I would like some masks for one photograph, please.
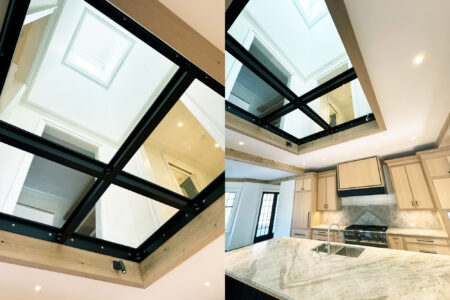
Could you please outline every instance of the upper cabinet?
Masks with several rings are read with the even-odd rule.
[[[340,198],[338,198],[337,194],[336,175],[336,171],[332,170],[327,172],[319,173],[318,178],[317,204],[317,210],[340,210]]]
[[[295,188],[296,191],[311,191],[312,185],[312,177],[306,177],[304,178],[300,178],[296,179]]]
[[[433,194],[436,200],[436,205],[439,205],[442,210],[450,210],[450,146],[440,148],[421,152],[417,153],[423,161],[423,164],[426,174],[431,182],[430,187]]]
[[[386,193],[384,178],[380,161],[378,157],[369,157],[369,158],[346,162],[338,164],[337,168],[338,180],[338,192],[339,196],[356,196]]]
[[[387,161],[384,162],[389,166],[392,181],[397,203],[399,209],[434,209],[434,207],[429,188],[426,181],[420,160],[416,155]]]

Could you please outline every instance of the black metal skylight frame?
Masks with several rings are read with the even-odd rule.
[[[250,0],[233,0],[226,12],[226,22],[225,49],[230,54],[277,92],[290,102],[263,117],[258,117],[226,100],[226,111],[231,113],[265,129],[285,139],[287,144],[292,143],[299,145],[345,130],[364,124],[371,121],[375,120],[373,113],[346,122],[333,127],[306,104],[311,102],[349,82],[358,78],[358,77],[353,67],[334,77],[306,93],[302,95],[298,96],[287,86],[280,80],[265,66],[227,32],[238,17],[249,1]],[[314,134],[302,138],[298,138],[286,132],[271,124],[271,122],[297,109],[304,113],[307,117],[320,126],[323,130]]]
[[[109,163],[104,163],[26,131],[0,120],[0,142],[52,161],[94,177],[96,181],[60,229],[51,226],[0,212],[0,230],[11,232],[133,261],[140,262],[204,210],[224,193],[225,176],[223,172],[198,194],[192,200],[155,184],[123,171],[125,166],[196,78],[220,95],[224,96],[224,86],[211,77],[168,45],[111,4],[104,0],[83,0],[151,47],[180,67],[179,68]],[[178,209],[180,210],[137,248],[130,247],[100,239],[82,235],[74,232],[107,189],[112,184],[116,185]],[[3,88],[29,4],[31,0],[10,0],[6,16],[0,36],[0,91]]]

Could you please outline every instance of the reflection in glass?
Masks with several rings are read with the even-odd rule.
[[[291,0],[283,1],[261,0],[250,0],[231,27],[228,33],[295,93],[299,96],[304,94],[320,84],[320,78],[325,74],[332,72],[337,69],[347,70],[351,65],[347,54],[324,0]],[[230,56],[230,60],[226,69],[227,79],[233,82],[240,66]]]
[[[290,134],[299,139],[313,134],[323,130],[322,128],[313,121],[300,110],[297,109],[271,122],[272,125]]]
[[[92,211],[87,216],[75,232],[85,235],[136,248],[149,237],[175,214],[179,210],[172,207],[133,192],[114,185],[111,185],[102,196]]]
[[[94,145],[95,158],[108,163],[179,67],[82,0],[60,1],[46,1],[32,0],[30,4],[14,54],[5,85],[0,96],[0,119],[30,132],[40,135],[37,130],[42,122],[46,122],[79,138],[83,143]],[[65,141],[71,141],[68,134]]]
[[[358,79],[356,79],[336,89],[313,101],[307,104],[311,108],[332,126],[340,125],[341,124],[366,115],[372,112]]]
[[[93,177],[58,164],[49,160],[31,154],[4,144],[0,143],[0,206],[1,212],[37,222],[57,227],[62,227],[70,215],[95,181]]]
[[[224,162],[225,158],[224,151],[224,98],[196,79],[181,97],[148,138],[140,149],[127,165],[125,171],[150,181],[189,198],[193,198],[219,175],[224,171]]]

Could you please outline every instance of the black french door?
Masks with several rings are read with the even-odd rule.
[[[266,240],[273,238],[273,229],[275,213],[277,200],[279,193],[273,192],[263,192],[262,197],[255,234],[254,243],[260,242]]]

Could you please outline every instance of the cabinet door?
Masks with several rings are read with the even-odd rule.
[[[337,210],[337,194],[336,181],[336,177],[334,176],[328,176],[330,177],[326,177],[326,198],[327,210]]]
[[[295,183],[295,191],[302,191],[304,189],[303,184],[303,179],[297,179]]]
[[[292,228],[309,228],[310,219],[311,203],[311,192],[296,192],[295,194],[293,214]]]
[[[306,191],[311,191],[312,182],[312,178],[306,178],[304,179],[303,180],[303,190]]]
[[[402,237],[398,236],[390,236],[389,234],[388,238],[388,242],[389,248],[394,249],[401,250],[405,250],[405,249]]]
[[[322,178],[318,178],[318,189],[317,206],[317,210],[325,210],[326,208],[326,196],[327,198],[326,192],[327,188],[326,177],[320,177]]]
[[[449,174],[450,170],[450,160],[448,156],[444,156],[435,158],[428,159],[426,160],[426,164],[431,177],[442,176],[450,175]]]
[[[430,209],[434,207],[430,194],[420,163],[416,163],[414,164],[410,164],[405,166],[413,198],[416,204],[416,207],[420,209]]]
[[[434,179],[433,182],[436,193],[442,209],[450,209],[450,178],[441,178],[439,179]]]
[[[415,206],[407,176],[406,171],[404,166],[396,166],[391,168],[392,181],[393,183],[398,206],[399,209],[414,209]]]

